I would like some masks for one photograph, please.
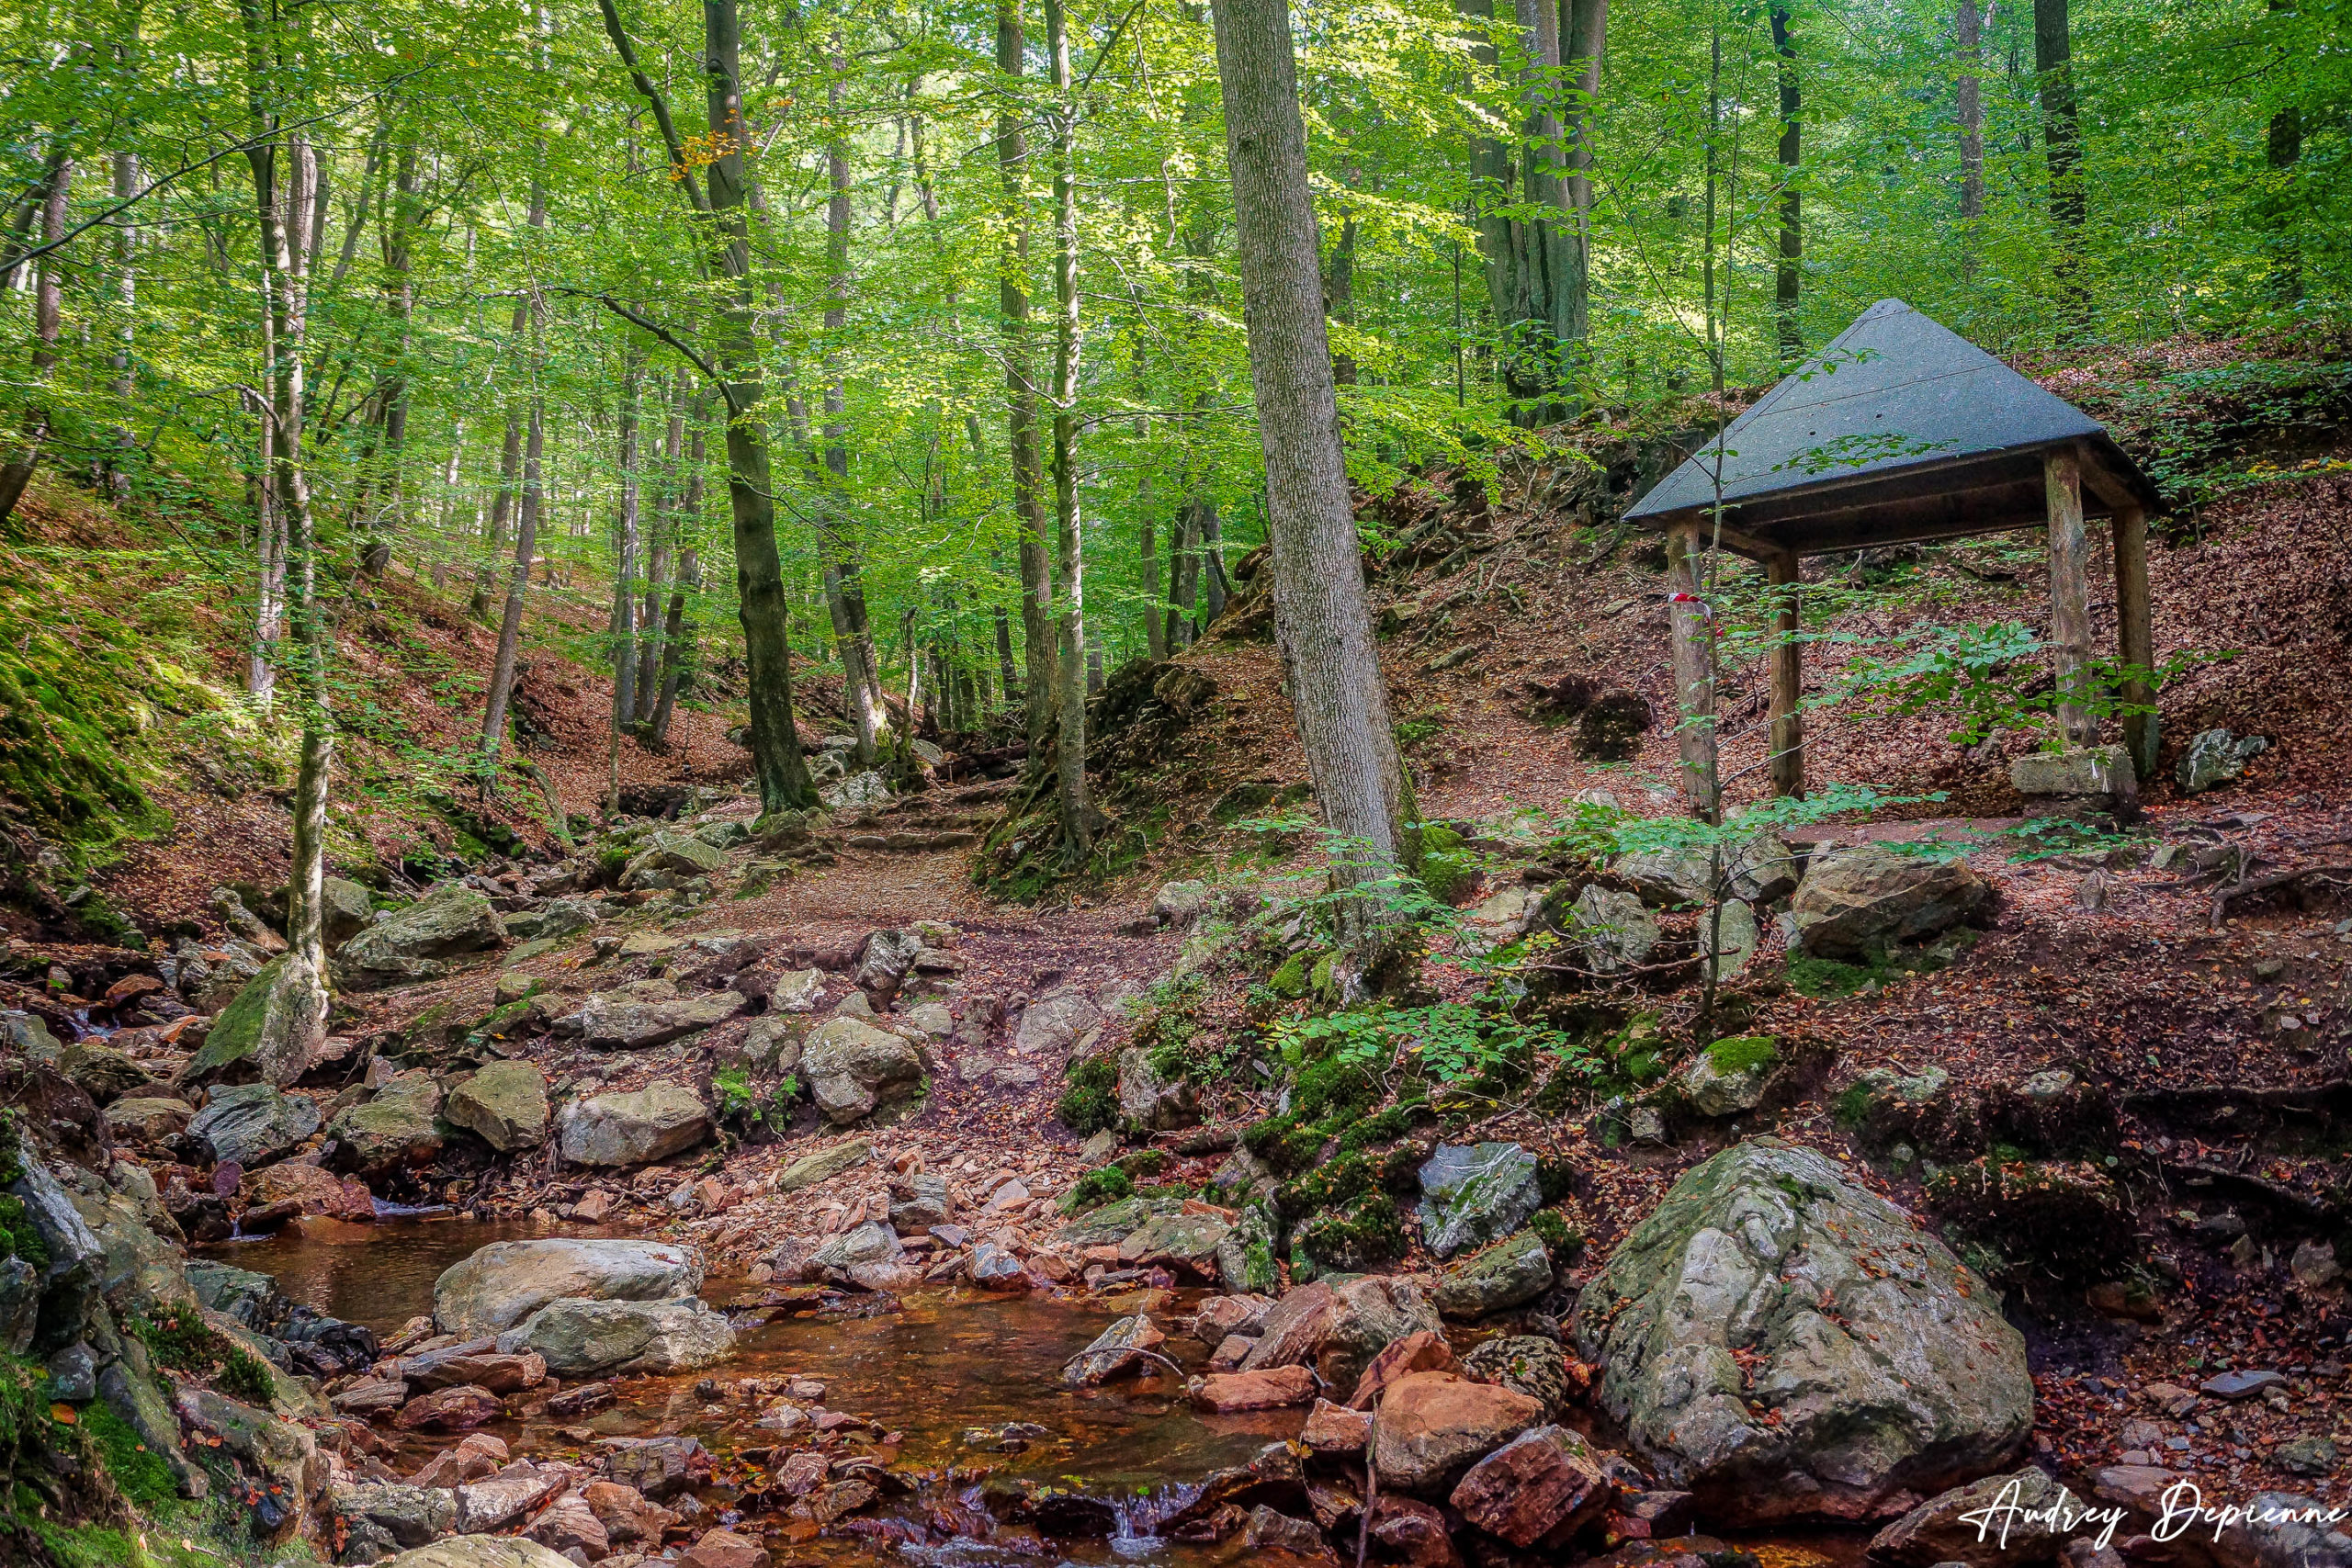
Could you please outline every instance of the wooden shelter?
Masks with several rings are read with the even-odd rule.
[[[1698,597],[1697,558],[1712,543],[1762,563],[1774,584],[1798,583],[1803,556],[2047,526],[2052,637],[2061,693],[2080,692],[2093,656],[2086,571],[2086,513],[2112,519],[2121,662],[2144,671],[2153,661],[2144,520],[2159,501],[2155,489],[2097,422],[1899,299],[1872,305],[1849,328],[1635,502],[1625,519],[1666,534],[1672,588],[1671,621],[1686,792],[1705,810],[1704,781],[1714,775],[1714,698],[1707,606]],[[1801,650],[1795,594],[1783,598],[1770,664],[1770,769],[1777,795],[1804,793]],[[2154,773],[2158,736],[2153,713],[2124,718],[2126,746],[2141,778]],[[2094,743],[2097,718],[2079,703],[2062,703],[2059,718],[2071,744]],[[2122,694],[2136,704],[2150,701],[2144,682],[2132,682]]]

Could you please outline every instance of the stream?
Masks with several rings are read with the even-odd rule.
[[[575,1459],[592,1438],[687,1435],[713,1453],[718,1482],[700,1494],[719,1522],[761,1481],[775,1436],[753,1424],[767,1402],[700,1397],[695,1385],[756,1376],[803,1375],[827,1384],[826,1407],[870,1418],[899,1441],[863,1445],[915,1487],[813,1538],[809,1523],[748,1512],[743,1529],[784,1529],[796,1563],[1128,1562],[1191,1568],[1232,1559],[1238,1540],[1220,1548],[1177,1543],[1148,1535],[1149,1500],[1218,1468],[1246,1463],[1269,1442],[1295,1436],[1306,1413],[1297,1409],[1218,1416],[1196,1415],[1171,1374],[1124,1381],[1101,1389],[1063,1388],[1060,1368],[1121,1314],[1098,1303],[928,1291],[872,1316],[794,1316],[739,1329],[737,1353],[722,1365],[693,1373],[612,1380],[618,1402],[584,1418],[503,1420],[486,1427],[519,1456]],[[525,1224],[408,1219],[366,1226],[309,1221],[300,1232],[203,1249],[208,1257],[274,1276],[288,1299],[390,1336],[413,1316],[431,1312],[434,1280],[448,1267],[492,1241],[621,1232],[548,1229]],[[981,1540],[943,1529],[987,1517],[976,1490],[985,1475],[990,1486],[1029,1479],[1119,1504],[1120,1527],[1109,1540],[1043,1541],[1024,1527],[1002,1526]],[[402,1450],[388,1463],[405,1476],[456,1437],[378,1430]],[[1018,1453],[991,1452],[967,1440],[967,1431],[1012,1423],[1045,1428]],[[703,1297],[722,1309],[758,1302],[763,1287],[717,1276],[705,1283]],[[1209,1348],[1174,1333],[1163,1348],[1194,1371]]]

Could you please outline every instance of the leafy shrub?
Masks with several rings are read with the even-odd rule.
[[[1555,1267],[1572,1263],[1582,1254],[1585,1241],[1555,1209],[1540,1209],[1531,1219],[1528,1226],[1544,1245]]]
[[[1400,1258],[1407,1249],[1402,1215],[1395,1200],[1383,1190],[1362,1195],[1339,1212],[1319,1215],[1300,1228],[1294,1244],[1317,1264],[1331,1269],[1356,1270]]]
[[[1074,1184],[1066,1205],[1066,1213],[1078,1213],[1107,1203],[1118,1201],[1133,1195],[1134,1188],[1127,1173],[1114,1165],[1087,1172]]]
[[[51,1260],[48,1247],[22,1201],[12,1196],[0,1195],[0,1258],[20,1258],[38,1269],[45,1269]]]
[[[1084,1136],[1114,1127],[1118,1122],[1117,1070],[1114,1059],[1106,1054],[1073,1062],[1066,1071],[1067,1086],[1057,1104],[1057,1115],[1074,1133]]]
[[[159,1367],[212,1379],[222,1391],[237,1400],[266,1408],[276,1387],[265,1363],[207,1324],[189,1308],[164,1303],[153,1315],[135,1311],[130,1316],[130,1326]]]

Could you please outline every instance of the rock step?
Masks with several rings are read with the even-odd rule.
[[[912,831],[896,831],[886,834],[869,833],[850,834],[842,840],[845,846],[854,849],[891,852],[914,852],[967,848],[978,842],[978,834],[967,831],[922,832]]]

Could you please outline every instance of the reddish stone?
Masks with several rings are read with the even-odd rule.
[[[572,1492],[558,1499],[537,1517],[524,1533],[528,1538],[560,1554],[575,1549],[592,1562],[611,1552],[609,1534],[580,1495]]]
[[[429,1390],[469,1383],[502,1395],[537,1386],[547,1378],[545,1358],[535,1352],[514,1354],[480,1352],[433,1359],[430,1364],[412,1371],[404,1370],[403,1376],[422,1389]]]
[[[1374,1505],[1370,1536],[1409,1568],[1464,1568],[1442,1514],[1430,1505],[1408,1498],[1382,1495]]]
[[[1261,1371],[1211,1375],[1194,1380],[1188,1392],[1195,1408],[1205,1412],[1225,1413],[1283,1407],[1306,1404],[1317,1396],[1317,1383],[1313,1372],[1304,1366],[1289,1366]]]
[[[663,1531],[677,1521],[680,1516],[650,1501],[633,1486],[608,1481],[590,1482],[580,1490],[582,1497],[615,1543],[643,1541],[658,1549]]]
[[[769,1568],[771,1555],[754,1540],[720,1528],[707,1532],[678,1559],[679,1568]]]
[[[1613,1487],[1579,1437],[1558,1427],[1545,1426],[1526,1433],[1476,1462],[1451,1494],[1451,1503],[1475,1526],[1524,1549],[1550,1537],[1564,1543],[1577,1529],[1606,1510],[1613,1497]]]
[[[398,1378],[370,1378],[362,1380],[330,1395],[330,1404],[337,1411],[364,1417],[384,1415],[400,1410],[408,1401],[407,1385]]]
[[[775,1489],[795,1498],[806,1496],[822,1483],[829,1472],[829,1461],[826,1455],[815,1450],[803,1450],[790,1455],[775,1471],[772,1484]]]
[[[1424,1330],[1412,1333],[1390,1344],[1374,1357],[1360,1379],[1348,1404],[1355,1410],[1372,1410],[1382,1389],[1413,1372],[1451,1371],[1455,1360],[1448,1342],[1441,1333]]]
[[[1500,1386],[1474,1382],[1448,1371],[1408,1373],[1384,1393],[1374,1421],[1372,1451],[1382,1491],[1441,1496],[1470,1464],[1540,1423],[1544,1413],[1541,1401]]]
[[[1317,1399],[1300,1435],[1300,1441],[1317,1453],[1361,1453],[1369,1442],[1373,1418],[1369,1412],[1351,1409]]]
[[[467,1430],[498,1419],[503,1413],[498,1397],[483,1388],[467,1384],[433,1391],[405,1404],[394,1419],[394,1425],[403,1430]]]
[[[1250,1510],[1245,1531],[1245,1544],[1253,1551],[1281,1551],[1311,1561],[1337,1563],[1340,1559],[1320,1529],[1309,1521],[1295,1518],[1262,1505]]]

